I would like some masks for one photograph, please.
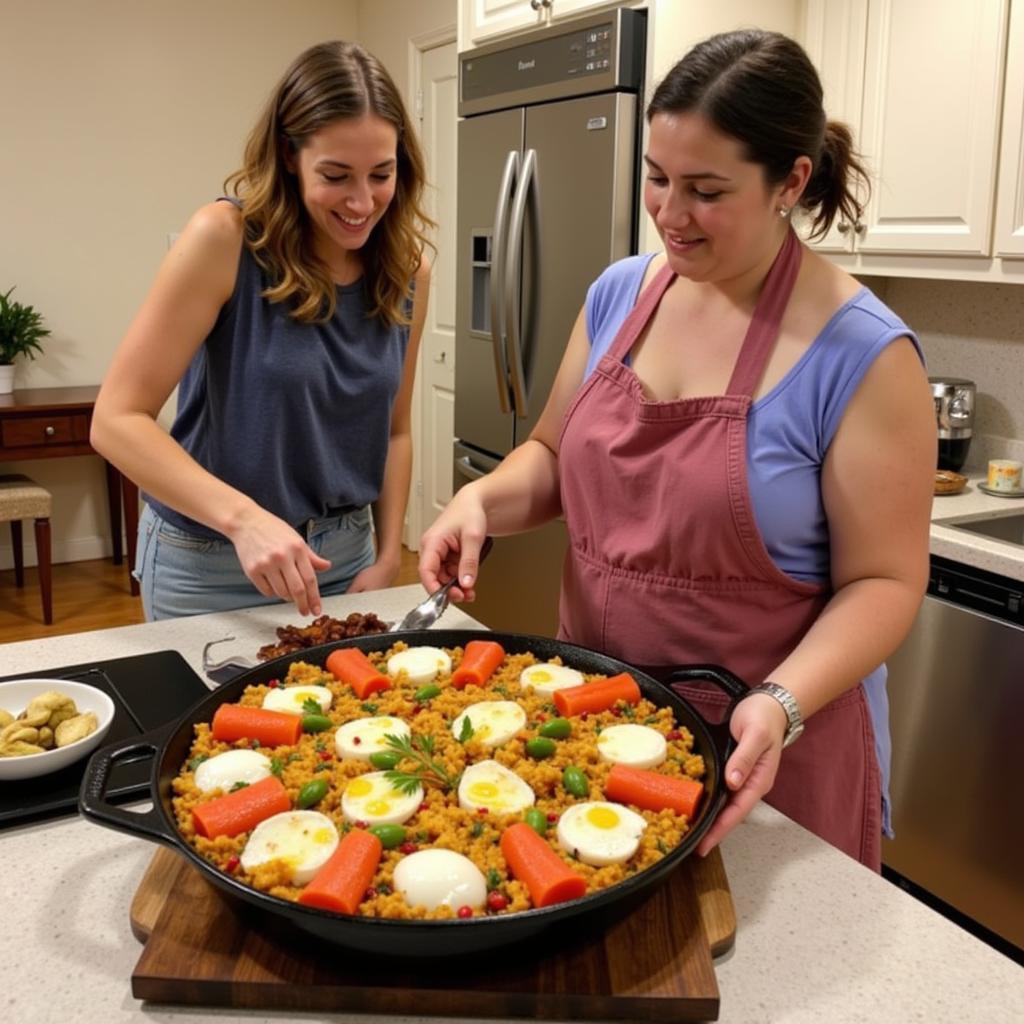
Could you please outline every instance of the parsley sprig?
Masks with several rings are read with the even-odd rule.
[[[414,734],[407,737],[388,734],[384,737],[385,748],[400,754],[403,759],[409,759],[416,762],[416,767],[411,772],[394,769],[385,772],[385,777],[394,788],[406,794],[413,794],[419,786],[434,786],[443,790],[457,788],[460,776],[450,774],[443,766],[433,759],[434,737]]]

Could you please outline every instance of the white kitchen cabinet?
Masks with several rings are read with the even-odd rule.
[[[872,191],[861,221],[853,225],[840,221],[820,246],[827,250],[866,254],[912,254],[990,257],[1009,0],[932,0],[926,5],[907,0],[807,0],[805,43],[823,78],[827,113],[851,123],[857,147],[865,158],[872,178]]]
[[[528,29],[543,26],[588,11],[622,5],[620,0],[459,0],[459,51],[463,52],[483,43]]]
[[[995,253],[1000,256],[1024,257],[1024,0],[1014,0],[1011,8],[1008,38],[1002,133],[996,212]]]

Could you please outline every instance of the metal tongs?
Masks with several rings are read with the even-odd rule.
[[[456,581],[454,577],[399,621],[390,625],[388,632],[428,629],[435,623],[448,607],[450,591]],[[263,664],[257,660],[236,653],[215,661],[210,655],[211,648],[219,644],[235,641],[234,635],[205,643],[202,654],[202,668],[205,675],[219,685],[228,681],[242,672]],[[492,538],[488,536],[482,545],[479,557],[481,564],[493,546]]]
[[[388,632],[393,632],[428,629],[440,618],[450,603],[450,592],[458,577],[454,577],[444,584],[424,601],[407,614],[403,619],[389,627]],[[479,560],[482,563],[493,546],[493,539],[488,535],[480,549]]]

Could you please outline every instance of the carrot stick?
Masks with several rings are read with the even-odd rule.
[[[339,648],[331,653],[326,660],[326,668],[341,682],[352,687],[358,698],[365,699],[372,693],[390,688],[391,683],[387,676],[378,671],[363,652],[357,648]]]
[[[452,674],[451,681],[455,688],[463,688],[467,685],[481,685],[486,682],[505,658],[505,652],[502,646],[496,642],[487,640],[473,640],[466,644],[462,660],[458,669]]]
[[[233,742],[240,739],[255,739],[265,746],[293,745],[298,742],[301,732],[301,717],[293,714],[234,704],[223,704],[217,709],[212,722],[212,738],[222,742]]]
[[[564,716],[578,715],[584,712],[595,713],[607,710],[620,701],[632,704],[637,703],[641,697],[640,689],[634,678],[626,672],[613,677],[555,691],[553,695],[554,702],[560,713]]]
[[[331,857],[304,889],[298,898],[298,903],[346,914],[355,914],[377,869],[383,849],[380,839],[367,831],[357,829],[346,834]]]
[[[284,786],[276,776],[271,775],[253,784],[196,806],[192,813],[194,826],[199,835],[212,839],[222,836],[234,836],[252,829],[260,822],[274,814],[291,810],[291,801]]]
[[[694,816],[704,789],[702,782],[687,778],[666,776],[653,771],[635,768],[615,763],[608,776],[604,788],[605,795],[608,799],[654,811],[669,808],[691,820]]]
[[[586,880],[571,869],[540,835],[524,822],[519,822],[504,830],[500,840],[500,848],[512,873],[525,884],[536,907],[544,907],[584,896],[587,886]]]

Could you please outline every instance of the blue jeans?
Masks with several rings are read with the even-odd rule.
[[[146,503],[140,516],[134,576],[140,583],[146,621],[279,603],[279,598],[262,596],[243,572],[233,545],[227,539],[211,539],[184,531],[164,520]],[[345,593],[356,575],[375,561],[375,551],[368,506],[343,515],[310,521],[301,531],[313,551],[331,562],[331,567],[318,575],[320,593],[325,596]]]

